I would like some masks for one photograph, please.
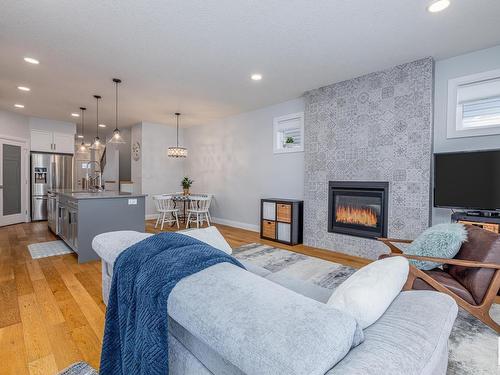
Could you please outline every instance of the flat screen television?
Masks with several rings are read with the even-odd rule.
[[[491,151],[484,151],[434,154],[434,206],[441,207],[482,210],[500,210],[500,150],[495,150]]]

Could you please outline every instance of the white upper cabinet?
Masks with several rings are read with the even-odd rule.
[[[33,129],[31,132],[31,151],[33,151],[73,154],[74,152],[74,135],[65,133],[52,132],[41,130],[37,130]]]
[[[31,150],[34,151],[50,152],[54,152],[53,147],[53,133],[41,130],[31,130]]]
[[[75,146],[74,135],[70,134],[62,133],[53,133],[54,152],[58,153],[62,153],[73,154],[74,152]]]

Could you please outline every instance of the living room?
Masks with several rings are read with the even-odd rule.
[[[500,7],[497,2],[446,0],[401,2],[394,0],[384,2],[256,3],[222,2],[210,5],[197,1],[141,4],[129,1],[50,4],[5,3],[1,6],[0,117],[2,188],[0,199],[0,374],[113,374],[136,373],[209,374],[400,374],[497,374],[500,315],[500,221],[497,179],[500,157]]]

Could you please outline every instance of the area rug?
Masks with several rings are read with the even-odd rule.
[[[52,241],[39,243],[29,244],[28,249],[31,255],[32,259],[36,259],[53,256],[60,255],[68,254],[73,252],[72,249],[67,246],[64,242],[60,240],[55,240],[57,241]]]
[[[473,375],[500,374],[497,364],[498,337],[494,331],[487,326],[464,311],[460,309],[459,314],[453,328],[449,342],[450,353],[448,371],[448,375]],[[356,270],[343,265],[261,244],[248,244],[234,250],[233,254],[236,258],[246,260],[262,267],[274,273],[279,273],[313,283],[326,288],[334,289]],[[496,321],[500,321],[500,305],[493,305],[492,315]]]

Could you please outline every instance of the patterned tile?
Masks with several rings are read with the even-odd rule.
[[[309,245],[335,250],[366,257],[373,258],[386,251],[382,245],[371,240],[326,232],[328,210],[327,203],[328,180],[359,180],[390,181],[389,225],[388,232],[391,237],[415,237],[428,226],[430,209],[430,164],[432,152],[432,100],[433,62],[430,57],[389,69],[328,86],[306,93],[305,126],[305,167],[306,173],[304,242]]]

